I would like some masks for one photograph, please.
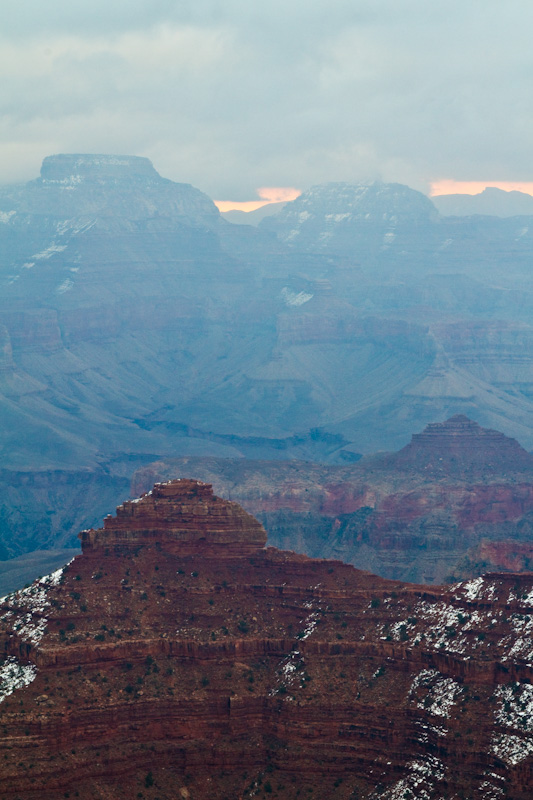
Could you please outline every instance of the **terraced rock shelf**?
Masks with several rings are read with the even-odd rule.
[[[439,798],[530,798],[533,781],[533,642],[533,575],[492,574],[443,589],[382,579],[337,561],[317,560],[266,546],[263,528],[236,504],[214,497],[210,486],[190,479],[160,484],[136,502],[125,502],[100,530],[81,533],[84,552],[63,569],[0,601],[0,800],[68,797],[216,800],[240,798],[373,798],[432,800]]]

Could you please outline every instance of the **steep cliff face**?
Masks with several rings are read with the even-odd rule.
[[[157,462],[136,472],[132,488],[134,495],[147,490],[154,481],[192,473],[212,483],[219,495],[237,500],[250,512],[260,517],[274,545],[297,549],[315,557],[335,557],[387,577],[426,582],[438,582],[477,575],[488,569],[529,569],[528,545],[533,528],[533,457],[514,440],[498,432],[483,428],[463,415],[457,415],[445,422],[432,424],[397,453],[368,457],[348,466],[329,466],[298,462],[286,463],[231,461],[212,459],[185,459]]]
[[[136,503],[125,503],[100,531],[82,532],[83,553],[65,568],[2,600],[0,615],[0,743],[1,797],[10,799],[73,797],[189,799],[275,797],[292,800],[303,796],[372,799],[467,797],[491,799],[505,794],[516,800],[529,799],[533,783],[531,615],[533,611],[533,576],[492,574],[445,589],[390,582],[335,561],[322,561],[264,547],[264,530],[236,505],[213,497],[210,486],[186,479],[159,485]]]
[[[180,555],[200,554],[215,557],[228,557],[235,551],[240,556],[251,554],[266,544],[266,533],[258,521],[238,505],[213,496],[212,487],[194,480],[182,480],[164,484],[158,484],[139,500],[129,501],[118,507],[116,517],[106,516],[103,529],[83,531],[80,535],[83,551],[101,551],[110,547],[126,549],[155,541],[164,546],[167,552],[177,551]]]

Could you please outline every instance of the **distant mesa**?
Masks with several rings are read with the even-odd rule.
[[[131,220],[146,221],[157,219],[160,230],[164,218],[167,229],[175,230],[176,223],[203,227],[219,225],[220,217],[218,210],[210,198],[199,190],[186,183],[178,183],[161,176],[148,158],[129,155],[97,154],[57,154],[44,158],[41,168],[41,177],[12,192],[6,191],[0,198],[5,207],[19,214],[36,214],[51,219],[62,237],[72,229],[72,223],[65,228],[65,220],[82,219],[78,226],[104,219],[106,227],[116,233],[119,228],[130,233]],[[59,218],[61,227],[57,228],[57,221],[53,218]],[[49,237],[49,227],[45,233]]]
[[[428,424],[422,433],[414,434],[410,443],[389,458],[389,463],[398,468],[410,468],[414,470],[425,470],[451,475],[461,472],[487,472],[501,475],[506,472],[517,472],[533,469],[533,457],[515,440],[498,431],[482,427],[463,414],[456,414],[444,422]]]
[[[83,531],[80,535],[83,552],[107,548],[130,549],[145,544],[157,542],[167,551],[183,555],[203,553],[215,556],[246,556],[255,552],[266,544],[267,535],[261,524],[237,504],[214,496],[212,485],[189,479],[179,479],[155,484],[153,489],[138,499],[126,502],[118,507],[116,517],[107,516],[102,529]]]
[[[415,228],[419,237],[422,228],[438,218],[438,214],[432,202],[425,195],[404,185],[374,182],[361,184],[331,183],[314,186],[283,207],[280,212],[270,217],[265,217],[260,223],[260,229],[274,232],[280,241],[298,249],[341,253],[352,258],[355,250],[359,259],[367,260],[376,248],[389,248],[401,233]]]
[[[520,215],[533,215],[533,197],[529,194],[519,191],[506,191],[496,187],[488,187],[478,194],[456,194],[440,195],[432,197],[433,204],[443,216],[461,216],[480,215],[504,217],[510,217]]]
[[[118,178],[133,174],[148,177],[160,177],[149,159],[144,157],[123,155],[89,154],[60,154],[44,157],[41,168],[41,179],[49,181],[69,180],[74,174],[84,178],[100,176],[113,177]]]

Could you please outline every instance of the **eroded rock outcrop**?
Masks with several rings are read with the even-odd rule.
[[[532,691],[533,575],[493,574],[444,589],[387,581],[339,562],[319,560],[264,547],[264,531],[234,504],[212,496],[210,486],[187,480],[158,485],[136,503],[125,503],[101,530],[81,534],[85,551],[66,567],[0,602],[0,796],[6,800],[69,797],[190,799],[335,797],[339,799],[500,797],[503,787],[513,800],[529,799],[533,782]]]
[[[116,517],[107,516],[103,529],[84,531],[80,534],[83,551],[136,547],[155,540],[168,551],[186,555],[198,553],[215,557],[228,557],[236,553],[241,556],[252,554],[266,544],[266,533],[260,523],[237,504],[223,500],[213,495],[212,486],[195,480],[180,479],[157,485],[138,500],[128,501],[118,507]]]
[[[498,431],[484,428],[463,414],[456,414],[443,423],[430,424],[419,434],[414,434],[410,443],[396,454],[387,460],[388,467],[432,474],[449,478],[459,476],[468,478],[485,475],[502,476],[524,472],[533,473],[533,456],[529,453],[515,440]]]
[[[293,548],[312,556],[338,558],[390,578],[435,583],[476,576],[489,569],[529,569],[531,563],[525,549],[533,533],[533,457],[513,439],[483,427],[461,414],[444,422],[428,425],[422,433],[413,435],[411,443],[396,453],[368,457],[348,466],[331,466],[301,462],[280,463],[223,459],[183,458],[157,462],[135,473],[132,489],[135,494],[148,489],[155,481],[192,473],[213,484],[217,494],[235,499],[251,513],[259,517],[269,533],[270,542],[280,547]],[[513,548],[524,557],[512,559]],[[490,542],[499,542],[498,548],[488,546]]]

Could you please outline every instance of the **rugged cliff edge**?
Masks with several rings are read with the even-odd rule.
[[[0,601],[0,798],[143,798],[209,800],[261,797],[294,798],[418,798],[530,798],[533,784],[533,648],[533,575],[492,574],[445,589],[387,581],[339,562],[318,560],[266,547],[262,526],[235,504],[215,498],[209,485],[184,479],[159,485],[137,501],[124,503],[100,530],[81,533],[83,553],[61,570]]]

